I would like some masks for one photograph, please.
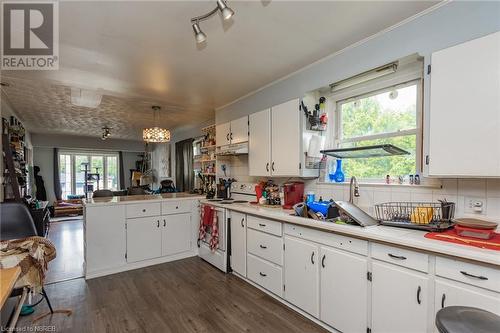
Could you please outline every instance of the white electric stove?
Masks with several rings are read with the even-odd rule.
[[[218,247],[215,251],[211,251],[209,247],[209,243],[211,236],[211,230],[209,229],[205,238],[199,242],[199,256],[203,259],[224,272],[227,272],[229,267],[227,250],[229,233],[226,209],[216,206],[212,206],[218,216],[219,236],[219,243]],[[232,182],[231,187],[231,198],[226,200],[220,199],[210,199],[205,203],[200,206],[202,210],[206,204],[210,206],[211,202],[224,205],[242,204],[257,200],[256,199],[255,190],[255,183]]]

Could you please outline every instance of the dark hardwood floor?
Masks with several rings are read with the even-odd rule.
[[[83,219],[80,217],[57,222],[51,222],[48,238],[53,242],[56,248],[57,254],[56,258],[48,264],[48,270],[46,278],[46,284],[74,278],[83,277],[83,266],[84,261],[83,246]]]
[[[45,287],[54,308],[70,308],[75,312],[69,318],[59,313],[36,322],[36,326],[55,326],[55,332],[223,332],[326,332],[323,328],[288,308],[256,288],[230,274],[224,274],[197,257],[186,259],[86,281],[81,278],[52,284]],[[20,319],[18,327],[31,326],[31,319],[48,309],[44,301],[34,314]]]

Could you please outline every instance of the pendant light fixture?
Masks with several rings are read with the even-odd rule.
[[[162,143],[170,141],[170,130],[158,127],[158,122],[160,106],[152,106],[154,114],[154,127],[148,128],[143,128],[143,139],[145,142]]]
[[[214,9],[207,13],[203,15],[198,16],[191,19],[192,26],[194,33],[196,42],[201,43],[205,42],[207,38],[206,34],[201,30],[199,23],[201,21],[206,20],[215,14],[216,14],[219,10],[224,20],[228,20],[234,15],[234,11],[228,7],[225,0],[217,0],[217,5]]]

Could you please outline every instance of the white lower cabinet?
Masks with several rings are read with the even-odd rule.
[[[286,300],[308,313],[319,318],[319,249],[318,245],[312,242],[287,236],[285,236],[284,267],[285,290],[284,295]]]
[[[247,233],[246,226],[246,215],[238,212],[230,211],[230,230],[231,248],[231,252],[230,261],[232,270],[239,274],[243,276],[247,276],[246,268],[247,264],[246,260],[247,258],[247,252],[246,237]]]
[[[127,258],[127,262],[134,262],[166,256],[191,250],[191,214],[178,214],[148,217],[128,219],[126,220]]]
[[[351,333],[365,332],[368,326],[368,286],[367,273],[368,262],[367,257],[328,247],[322,246],[320,249],[320,291],[320,305],[321,309],[320,314],[320,320],[345,333]]]
[[[500,315],[500,293],[495,292],[479,288],[458,282],[440,278],[436,278],[435,287],[435,312],[439,311],[441,308],[449,306],[468,306],[483,309]]]
[[[283,285],[282,270],[281,266],[272,263],[257,257],[249,253],[247,258],[248,268],[248,278],[271,292],[281,297],[282,297],[282,287]]]
[[[430,301],[428,298],[428,287],[429,279],[427,275],[413,270],[377,261],[373,261],[372,266],[372,324],[371,328],[373,333],[419,333],[427,331],[428,323],[428,312]]]
[[[164,215],[161,220],[162,228],[161,234],[162,234],[161,246],[162,250],[162,256],[172,255],[190,250],[191,246],[191,214],[189,213],[182,214]]]
[[[155,258],[162,256],[162,245],[161,218],[159,215],[154,217],[147,217],[127,219],[126,226],[127,258],[127,262],[133,262]]]

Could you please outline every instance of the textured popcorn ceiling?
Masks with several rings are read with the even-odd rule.
[[[34,132],[43,133],[71,134],[89,136],[102,136],[102,126],[112,127],[111,133],[113,138],[138,139],[142,138],[142,128],[150,127],[155,124],[154,114],[151,108],[152,105],[163,105],[156,119],[160,126],[168,128],[175,128],[193,123],[193,120],[199,119],[199,123],[207,119],[207,110],[199,109],[186,110],[183,106],[173,105],[152,100],[142,100],[138,98],[117,97],[104,94],[100,105],[96,108],[81,107],[72,105],[70,101],[71,91],[70,87],[45,82],[2,77],[2,82],[8,83],[9,87],[2,87],[8,99],[22,119],[26,127]]]
[[[122,138],[141,139],[141,128],[153,125],[153,115],[150,108],[153,104],[162,105],[161,125],[173,129],[193,126],[214,118],[214,110],[332,53],[338,51],[397,23],[432,6],[435,2],[413,1],[227,1],[236,13],[232,22],[223,22],[219,15],[201,23],[201,27],[208,37],[206,45],[196,45],[189,19],[215,8],[215,0],[204,1],[59,1],[60,69],[56,71],[4,71],[1,80],[11,85],[3,89],[25,125],[34,132],[62,133],[101,136],[101,126],[111,126],[113,137]],[[83,88],[100,91],[104,96],[101,104],[96,110],[70,105],[70,87]]]

